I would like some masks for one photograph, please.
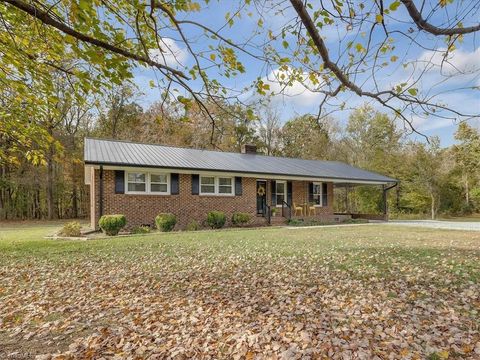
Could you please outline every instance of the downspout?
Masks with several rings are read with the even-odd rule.
[[[103,185],[104,187],[103,181],[104,183],[103,174],[103,167],[101,164],[100,168],[100,172],[99,175],[100,179],[99,186],[99,219],[103,214]]]
[[[392,189],[396,187],[398,184],[398,182],[395,182],[394,184],[388,187],[385,187],[385,185],[383,185],[383,210],[385,220],[387,220],[387,214],[388,210],[387,205],[387,192]]]

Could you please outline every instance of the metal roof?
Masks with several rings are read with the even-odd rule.
[[[215,171],[256,174],[332,179],[332,181],[359,181],[383,184],[398,181],[392,178],[351,166],[345,163],[334,161],[307,160],[290,158],[216,151],[195,149],[103,139],[85,138],[84,158],[85,164],[100,165],[147,167],[205,171]]]

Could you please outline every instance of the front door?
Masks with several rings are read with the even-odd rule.
[[[257,180],[257,188],[256,186],[257,192],[257,196],[256,194],[257,202],[257,214],[264,214],[264,209],[266,205],[266,193],[267,185],[266,181],[262,180]]]

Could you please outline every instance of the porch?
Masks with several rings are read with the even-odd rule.
[[[279,224],[284,223],[289,220],[296,219],[307,222],[343,222],[352,219],[379,220],[384,221],[388,220],[387,196],[389,191],[395,187],[397,183],[389,184],[367,183],[363,182],[355,183],[326,182],[298,180],[287,181],[279,180],[270,180],[256,179],[257,215],[265,218],[268,224]],[[342,212],[338,210],[334,203],[334,190],[339,189],[350,189],[356,186],[366,186],[374,186],[380,191],[382,204],[382,211],[375,213],[361,213],[349,211],[348,200]]]

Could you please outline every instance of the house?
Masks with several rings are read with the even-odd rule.
[[[397,180],[336,161],[322,161],[266,156],[257,154],[255,145],[245,145],[240,153],[213,151],[103,139],[86,138],[84,153],[86,184],[90,185],[91,212],[91,226],[97,229],[100,216],[104,214],[126,214],[128,226],[153,225],[155,216],[163,211],[177,215],[177,226],[181,229],[193,220],[203,223],[208,212],[214,210],[224,211],[229,219],[234,212],[251,213],[254,224],[270,224],[273,207],[278,210],[274,222],[292,217],[309,217],[321,220],[337,221],[348,215],[334,214],[334,187],[364,184],[381,186],[384,194],[384,213],[386,217],[386,194],[388,189],[396,185]]]

